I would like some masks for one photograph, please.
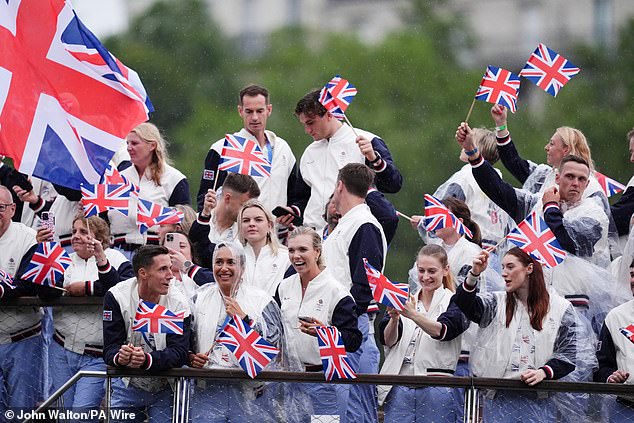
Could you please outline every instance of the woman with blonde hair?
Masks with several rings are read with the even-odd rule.
[[[416,376],[450,376],[454,374],[461,349],[461,334],[470,326],[464,315],[451,300],[455,291],[455,281],[449,266],[447,254],[442,247],[433,244],[422,247],[416,258],[418,279],[402,312],[389,307],[380,326],[380,340],[386,347],[386,357],[380,373]],[[433,421],[452,422],[457,421],[456,403],[451,389],[443,387],[411,388],[404,386],[379,386],[379,403],[385,402],[385,422],[412,421],[420,422]]]
[[[167,143],[156,126],[148,121],[134,128],[126,137],[127,147],[132,165],[119,173],[139,189],[138,199],[150,201],[159,205],[173,207],[179,204],[190,204],[189,186],[187,179],[181,172],[171,166],[167,151]],[[138,247],[147,243],[158,244],[158,227],[150,228],[146,234],[140,234],[136,221],[138,203],[137,197],[133,196],[129,203],[128,217],[116,211],[110,211],[108,214],[114,239],[114,247],[122,250],[127,257],[131,258]]]
[[[277,287],[289,270],[290,262],[287,248],[280,244],[274,231],[275,225],[275,220],[273,216],[259,200],[253,199],[246,202],[240,210],[237,219],[239,240],[245,248],[246,259],[245,284],[255,286],[271,295],[275,294]]]

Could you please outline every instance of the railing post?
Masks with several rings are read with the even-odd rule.
[[[110,423],[111,408],[112,384],[112,378],[108,375],[106,378],[105,400],[106,414],[106,419],[105,423]]]
[[[479,408],[478,389],[473,386],[465,387],[464,394],[464,423],[479,423]]]
[[[176,379],[174,392],[173,411],[173,415],[172,419],[173,423],[187,423],[188,419],[189,403],[189,385],[187,377],[180,377]]]

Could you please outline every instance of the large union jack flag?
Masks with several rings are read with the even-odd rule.
[[[132,330],[137,332],[159,334],[157,333],[183,335],[184,331],[184,312],[175,313],[163,306],[147,301],[141,300],[138,305],[133,323]]]
[[[56,242],[45,242],[38,245],[28,266],[21,279],[29,281],[37,284],[51,287],[55,287],[57,282],[61,281],[65,271],[72,263],[71,259],[64,249]]]
[[[581,70],[562,56],[550,49],[544,44],[540,43],[528,60],[525,66],[519,74],[531,81],[554,97],[558,94],[559,90],[574,76]]]
[[[254,176],[266,177],[270,176],[271,168],[271,164],[255,141],[235,134],[226,134],[218,169],[226,171]]]
[[[340,379],[352,379],[356,378],[356,374],[351,366],[341,337],[339,331],[336,327],[329,326],[315,327],[318,339],[319,351],[322,362],[325,379],[329,381]]]
[[[626,327],[623,327],[619,329],[621,333],[633,343],[634,343],[634,324],[631,324]]]
[[[81,186],[82,197],[81,201],[83,206],[84,216],[89,217],[110,210],[117,210],[128,217],[129,202],[132,191],[129,184],[108,185],[106,184],[97,184],[93,185]]]
[[[137,74],[125,66],[106,50],[96,37],[84,26],[75,13],[69,1],[59,0],[0,0],[0,153],[12,157],[18,171],[78,190],[81,184],[97,184],[110,159],[121,147],[128,132],[138,124],[147,120],[152,106]]]
[[[357,93],[357,89],[345,79],[341,78],[338,74],[324,86],[320,92],[319,101],[334,117],[341,120],[345,119],[345,112]]]
[[[251,378],[255,378],[279,353],[278,349],[263,338],[250,326],[237,316],[233,316],[227,323],[219,335],[216,341],[228,348],[238,361],[240,365],[247,373]]]
[[[424,194],[425,206],[425,215],[424,220],[425,230],[429,232],[448,227],[454,227],[459,234],[463,234],[471,238],[473,237],[472,232],[438,199],[429,194]]]
[[[502,105],[508,108],[511,112],[515,113],[517,100],[520,86],[520,77],[507,70],[493,66],[487,66],[486,70],[481,83],[474,97],[478,100]]]
[[[150,228],[156,225],[177,224],[181,222],[184,216],[182,212],[175,208],[165,207],[147,200],[139,199],[137,207],[137,224],[139,227],[140,233],[145,233]]]
[[[609,197],[622,191],[626,189],[626,186],[617,181],[606,176],[602,174],[595,170],[594,175],[606,196]]]
[[[370,264],[366,258],[363,258],[364,266],[369,285],[372,291],[373,297],[377,302],[396,309],[402,311],[409,295],[409,288],[408,284],[396,283],[398,284],[393,283],[384,275]]]
[[[566,251],[562,249],[554,234],[547,225],[545,221],[538,215],[536,211],[532,211],[526,219],[521,222],[507,235],[507,239],[537,260],[544,266],[548,268],[554,267],[562,262],[566,256]]]

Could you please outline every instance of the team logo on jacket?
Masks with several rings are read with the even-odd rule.
[[[214,170],[204,169],[203,174],[203,179],[208,180],[213,180],[214,178]]]
[[[112,311],[110,310],[104,310],[103,313],[103,321],[112,321]]]
[[[322,311],[324,304],[324,302],[322,298],[318,299],[315,309],[315,311]]]

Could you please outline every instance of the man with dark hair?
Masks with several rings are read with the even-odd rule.
[[[248,200],[259,197],[261,193],[256,181],[249,175],[231,173],[226,176],[221,192],[219,204],[217,203],[216,194],[212,189],[205,195],[202,210],[199,214],[197,220],[193,223],[189,233],[190,238],[200,253],[201,265],[207,268],[212,268],[211,259],[214,245],[222,241],[234,241],[238,239],[237,218],[240,209]]]
[[[289,202],[295,182],[295,170],[296,160],[287,142],[273,132],[266,129],[267,121],[273,110],[268,90],[261,86],[251,84],[241,90],[239,95],[238,112],[243,121],[243,127],[237,135],[257,142],[260,148],[271,164],[271,177],[257,177],[257,183],[261,191],[260,201],[270,210],[279,205],[285,206]],[[223,185],[228,172],[218,170],[218,168],[225,139],[223,137],[212,145],[206,157],[200,185],[197,196],[198,210],[202,211],[205,195],[215,187],[217,188]]]
[[[363,342],[358,351],[347,354],[355,371],[360,371],[360,358],[366,351],[371,350],[378,356],[378,351],[368,317],[367,310],[372,300],[372,294],[365,272],[363,258],[367,260],[376,269],[383,269],[387,250],[387,242],[380,223],[374,217],[365,201],[366,195],[374,179],[374,172],[363,163],[349,163],[339,171],[333,198],[335,208],[342,215],[338,223],[323,245],[323,253],[328,270],[345,287],[349,290],[357,305],[359,331],[363,333]],[[354,385],[349,388],[349,401],[346,397],[346,388],[341,389],[341,403],[348,405],[346,410],[341,409],[342,421],[352,422],[377,421],[377,403],[375,386],[369,385]],[[378,373],[378,357],[375,357],[376,369],[366,369],[371,373]]]
[[[180,367],[186,364],[190,338],[190,313],[188,301],[179,290],[169,288],[173,277],[171,270],[171,261],[168,249],[162,246],[147,245],[139,248],[133,259],[133,267],[136,277],[119,283],[109,290],[104,298],[103,319],[104,349],[104,360],[108,365],[125,368],[139,368],[147,370],[163,370]],[[172,415],[173,393],[166,378],[131,378],[130,380],[116,379],[113,382],[111,406],[135,411],[148,416],[150,421],[160,421],[169,420]],[[142,333],[131,330],[140,300],[160,305],[176,314],[184,313],[183,334]]]
[[[611,206],[611,210],[613,218],[620,236],[625,236],[629,233],[632,214],[634,213],[634,177],[632,177],[628,183],[625,191],[617,202]],[[634,164],[634,127],[627,134],[626,138],[628,141],[630,156],[630,162]]]
[[[302,216],[306,225],[319,228],[326,224],[321,215],[330,195],[335,187],[336,176],[339,170],[348,163],[359,163],[364,164],[376,172],[376,187],[379,191],[387,193],[397,193],[402,185],[402,176],[394,164],[389,149],[381,138],[369,132],[353,128],[341,122],[323,107],[319,101],[320,90],[314,90],[305,95],[297,104],[295,112],[306,133],[312,137],[313,141],[305,150],[300,161],[295,198],[291,205],[295,213]],[[281,223],[288,223],[284,219]]]

